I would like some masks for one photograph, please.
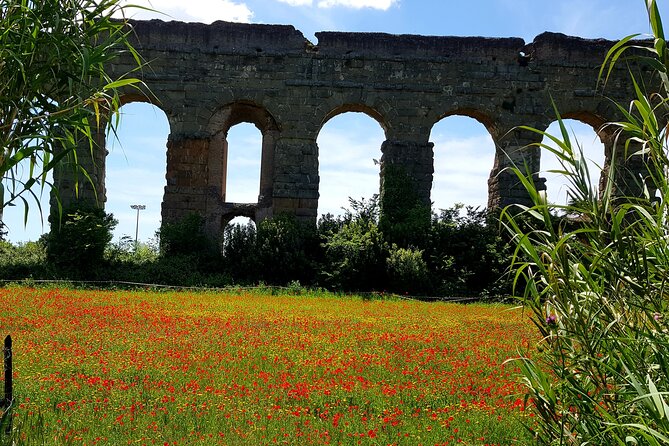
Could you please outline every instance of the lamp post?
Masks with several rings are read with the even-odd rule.
[[[146,209],[146,206],[141,204],[137,204],[135,205],[131,205],[130,207],[135,210],[137,211],[136,224],[135,245],[135,249],[137,249],[138,241],[138,233],[139,215],[140,211]]]

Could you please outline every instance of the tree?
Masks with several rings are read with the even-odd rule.
[[[596,444],[607,445],[669,445],[669,362],[666,353],[669,349],[669,293],[667,287],[669,272],[669,157],[667,115],[669,108],[669,54],[655,0],[647,0],[646,4],[655,42],[637,42],[628,37],[612,47],[603,63],[601,75],[605,81],[615,64],[628,56],[645,65],[640,76],[629,73],[637,94],[631,103],[617,106],[623,120],[606,124],[616,131],[617,140],[628,159],[616,158],[622,152],[614,149],[604,189],[596,193],[580,149],[573,145],[562,122],[560,137],[548,135],[556,146],[555,151],[571,184],[572,201],[562,209],[568,214],[579,216],[578,222],[554,221],[553,205],[547,204],[535,186],[531,175],[515,169],[534,202],[533,206],[506,210],[502,217],[516,244],[513,262],[516,284],[542,336],[538,350],[519,361],[527,391],[526,401],[532,401],[537,415],[533,424],[539,444],[558,445]],[[639,182],[641,194],[620,196],[615,177],[630,158],[643,161],[646,172]]]
[[[138,87],[140,80],[126,76],[112,79],[108,73],[109,64],[122,53],[131,53],[139,68],[141,64],[140,58],[128,39],[130,29],[125,21],[113,17],[123,17],[127,7],[119,5],[121,0],[0,0],[0,224],[4,207],[22,201],[25,207],[24,221],[28,219],[28,198],[33,197],[38,207],[40,203],[33,188],[44,188],[49,184],[47,174],[67,157],[72,165],[77,166],[75,147],[83,141],[93,150],[93,130],[104,125],[113,126],[115,121],[105,117],[117,113],[121,104],[119,89]]]
[[[49,263],[57,267],[59,273],[71,278],[84,278],[95,272],[103,264],[105,250],[112,238],[112,232],[118,222],[112,215],[97,207],[88,208],[78,206],[70,210],[65,211],[60,224],[55,227],[47,234],[43,238],[46,243],[46,252]]]

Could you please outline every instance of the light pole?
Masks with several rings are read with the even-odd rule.
[[[146,209],[146,206],[141,204],[137,204],[135,205],[131,205],[130,207],[135,210],[137,211],[136,224],[135,246],[135,249],[137,249],[138,241],[138,233],[139,215],[140,211]]]

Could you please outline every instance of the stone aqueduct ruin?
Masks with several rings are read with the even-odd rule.
[[[129,92],[123,100],[153,102],[166,113],[171,129],[167,144],[166,184],[162,206],[162,221],[175,221],[193,211],[205,216],[209,231],[215,233],[234,216],[247,216],[257,221],[280,212],[291,212],[300,218],[316,220],[319,194],[319,131],[330,118],[347,111],[363,112],[378,121],[386,134],[381,149],[381,196],[384,192],[384,173],[391,167],[401,168],[411,180],[421,201],[429,204],[433,175],[433,144],[428,140],[433,125],[448,115],[465,115],[476,119],[486,127],[496,145],[495,161],[488,182],[489,208],[527,202],[527,194],[514,175],[504,169],[512,163],[528,166],[534,172],[539,172],[540,149],[531,145],[542,140],[536,133],[515,129],[522,124],[545,130],[555,119],[551,99],[564,117],[578,119],[597,129],[609,160],[614,147],[613,134],[599,126],[618,117],[610,98],[624,102],[633,95],[626,66],[615,70],[603,96],[596,88],[598,71],[612,41],[588,40],[545,32],[528,45],[520,38],[436,37],[366,33],[318,32],[316,46],[291,26],[242,24],[217,22],[211,25],[156,21],[133,21],[137,47],[148,64],[140,75],[151,92]],[[253,123],[262,133],[261,176],[257,203],[243,204],[226,202],[225,185],[228,129],[241,122]],[[87,163],[101,203],[105,201],[105,135],[98,134],[99,149]],[[73,181],[61,173],[55,178],[65,202],[74,199]],[[122,60],[112,70],[123,74],[133,66],[131,60]],[[90,199],[90,185],[78,198]],[[156,160],[156,168],[164,168],[164,160]]]

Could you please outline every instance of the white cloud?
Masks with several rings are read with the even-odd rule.
[[[287,5],[294,6],[312,6],[313,1],[311,0],[278,0],[279,2],[289,4]]]
[[[346,7],[347,8],[357,9],[368,8],[382,10],[387,10],[392,6],[398,2],[398,0],[319,0],[317,4],[318,8]],[[282,3],[285,3],[291,6],[313,6],[313,0],[276,0]]]
[[[246,4],[229,0],[190,0],[186,1],[180,0],[124,0],[125,5],[130,4],[154,9],[156,11],[147,11],[139,9],[130,9],[125,12],[131,18],[144,20],[157,18],[164,20],[177,20],[193,22],[211,23],[218,20],[249,23],[254,14]]]
[[[387,10],[399,0],[320,0],[318,3],[318,7],[323,8],[327,8],[340,6],[357,9],[368,8],[383,10]]]

